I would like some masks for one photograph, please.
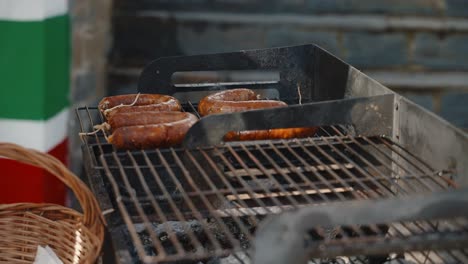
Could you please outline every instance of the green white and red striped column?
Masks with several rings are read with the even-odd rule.
[[[33,148],[53,155],[65,163],[67,159],[67,124],[69,116],[69,80],[70,58],[69,21],[67,4],[68,0],[0,0],[0,137],[0,141],[16,143],[26,147]],[[24,201],[35,202],[50,202],[63,204],[65,200],[65,188],[52,177],[41,170],[4,159],[0,159],[0,203]]]

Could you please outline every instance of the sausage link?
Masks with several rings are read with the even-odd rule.
[[[302,138],[312,136],[316,133],[317,129],[316,127],[312,127],[308,128],[290,128],[274,129],[262,130],[240,131],[232,131],[227,133],[224,137],[224,141],[228,142],[231,141],[239,141],[256,140],[275,139],[279,139]]]
[[[136,112],[122,112],[113,114],[107,121],[107,122],[113,130],[121,127],[130,126],[146,125],[157,124],[168,123],[186,118],[193,115],[186,112],[172,112],[150,111],[142,111]]]
[[[180,102],[175,98],[171,96],[166,95],[154,94],[128,94],[126,95],[121,95],[106,97],[101,100],[98,106],[99,110],[107,117],[116,113],[123,112],[135,112],[148,110],[169,111],[180,111],[181,107]],[[138,95],[138,99],[134,104],[134,102]]]
[[[170,101],[166,102],[150,105],[134,106],[125,106],[106,111],[104,111],[104,116],[105,114],[106,119],[110,119],[115,115],[120,113],[143,112],[158,111],[156,112],[173,111],[181,111],[181,106],[178,102],[176,103],[173,101]]]
[[[211,114],[224,113],[230,113],[258,109],[262,109],[287,106],[287,104],[281,101],[267,100],[258,100],[258,95],[253,91],[249,89],[233,89],[212,94],[207,96],[200,101],[198,108],[201,115],[203,116]],[[312,127],[308,128],[288,128],[261,130],[241,131],[232,131],[227,133],[224,137],[224,141],[237,141],[254,140],[277,139],[300,138],[312,136],[316,133],[317,129],[316,127]]]
[[[249,89],[233,89],[215,93],[207,96],[200,100],[198,107],[198,110],[201,116],[205,116],[210,114],[238,112],[256,109],[279,107],[284,107],[288,105],[284,102],[272,100],[258,100],[258,95],[255,94],[255,92]]]
[[[122,127],[113,128],[113,133],[109,136],[108,141],[119,149],[143,149],[164,147],[168,147],[181,144],[187,132],[194,123],[198,120],[196,116],[192,114],[184,112],[160,112],[159,114],[151,117],[143,117],[144,115],[140,114],[140,117],[135,117],[136,121],[132,124],[140,124],[142,125],[120,126]],[[128,113],[129,115],[136,113]]]
[[[239,112],[258,109],[263,109],[279,107],[285,107],[288,105],[282,101],[268,100],[254,100],[252,101],[215,101],[211,103],[207,109],[200,112],[201,116],[205,116],[211,114],[228,113]]]

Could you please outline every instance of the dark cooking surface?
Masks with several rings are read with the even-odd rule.
[[[410,200],[416,195],[432,196],[436,192],[467,184],[468,160],[468,137],[446,122],[402,97],[315,45],[298,46],[217,54],[160,58],[147,65],[140,76],[138,91],[173,95],[184,104],[184,111],[196,113],[196,104],[201,97],[216,90],[239,88],[254,89],[264,98],[284,100],[290,107],[211,116],[202,119],[191,128],[182,145],[173,148],[138,151],[117,151],[107,143],[102,133],[84,136],[82,149],[85,167],[92,190],[96,195],[105,214],[116,257],[120,263],[251,263],[252,252],[262,253],[252,248],[256,233],[268,217],[284,212],[280,217],[322,206],[328,207],[350,201],[365,202],[398,196]],[[329,228],[294,234],[301,242],[300,253],[307,252],[310,241],[322,244],[309,263],[468,263],[466,244],[453,246],[449,240],[467,241],[467,219],[455,219],[442,215],[448,219],[441,221],[431,220],[406,222],[398,220]],[[174,85],[172,78],[175,73],[198,71],[242,71],[246,70],[274,71],[279,78],[271,81],[256,81]],[[221,138],[230,130],[249,130],[309,126],[320,126],[319,130],[312,138],[223,143]],[[91,132],[93,126],[103,121],[96,108],[83,107],[76,110],[82,132]],[[348,252],[350,257],[336,257],[353,246],[365,251]],[[401,252],[386,251],[382,256],[371,254],[387,248]],[[270,242],[283,248],[281,238]],[[356,217],[359,221],[370,219],[365,215]],[[281,234],[282,230],[274,229],[270,234]],[[435,210],[444,213],[444,208],[435,206]],[[330,248],[325,245],[340,245]]]
[[[91,157],[90,170],[101,176],[113,208],[118,211],[130,239],[128,247],[131,255],[147,262],[193,260],[206,261],[221,257],[228,257],[241,263],[249,259],[248,250],[258,223],[267,215],[274,214],[310,204],[409,195],[451,188],[450,173],[436,170],[387,137],[383,136],[352,136],[344,133],[353,133],[351,128],[339,126],[322,127],[315,137],[302,139],[234,143],[197,149],[170,148],[141,151],[117,151],[107,143],[101,133],[83,138],[86,144],[84,153]],[[82,108],[77,111],[85,132],[101,121],[96,109]]]

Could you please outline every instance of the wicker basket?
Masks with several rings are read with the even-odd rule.
[[[0,263],[32,263],[36,256],[38,245],[51,247],[60,259],[65,263],[95,263],[99,255],[103,243],[104,231],[104,221],[95,197],[83,182],[66,168],[60,161],[49,155],[8,143],[0,143],[0,156],[45,169],[59,179],[73,191],[83,210],[83,214],[71,209],[59,205],[23,203],[11,204],[0,204]]]

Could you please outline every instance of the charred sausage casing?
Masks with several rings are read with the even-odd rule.
[[[121,112],[113,114],[107,121],[110,127],[114,130],[121,127],[130,126],[147,125],[156,124],[169,123],[175,120],[178,120],[184,117],[188,116],[187,113],[181,112],[155,111],[132,111],[128,112]]]
[[[158,94],[128,94],[126,95],[121,95],[106,97],[101,100],[98,107],[105,117],[108,118],[112,115],[123,112],[134,112],[149,111],[153,110],[156,111],[181,111],[181,105],[179,101],[175,98],[171,96]],[[135,100],[138,96],[138,98],[135,102]]]
[[[204,97],[199,103],[198,109],[200,114],[204,116],[211,114],[230,113],[258,109],[263,109],[288,106],[287,104],[281,101],[269,100],[259,100],[259,96],[253,91],[249,89],[234,89],[218,92]],[[316,133],[317,129],[316,127],[309,127],[307,128],[286,128],[262,130],[240,131],[229,131],[224,137],[224,141],[236,141],[255,140],[299,138],[312,136]]]
[[[148,111],[144,114],[136,112],[130,113],[121,113],[122,117],[133,118],[134,120],[126,123],[116,119],[112,121],[115,127],[112,127],[113,133],[109,136],[108,141],[119,149],[142,149],[166,147],[174,146],[180,144],[184,139],[187,132],[193,124],[197,122],[197,117],[192,114],[184,112],[153,112],[152,117],[148,117]]]
[[[311,128],[305,127],[307,128],[287,128],[275,129],[261,130],[239,131],[232,131],[227,133],[224,137],[224,141],[241,141],[254,140],[277,139],[302,138],[314,135],[318,129],[315,127],[309,127]]]
[[[209,95],[200,100],[198,107],[198,110],[201,116],[205,116],[211,114],[227,113],[240,112],[250,110],[267,108],[280,107],[284,107],[288,105],[282,101],[270,100],[258,100],[258,95],[255,94],[255,92],[249,89],[233,89],[219,92]]]

